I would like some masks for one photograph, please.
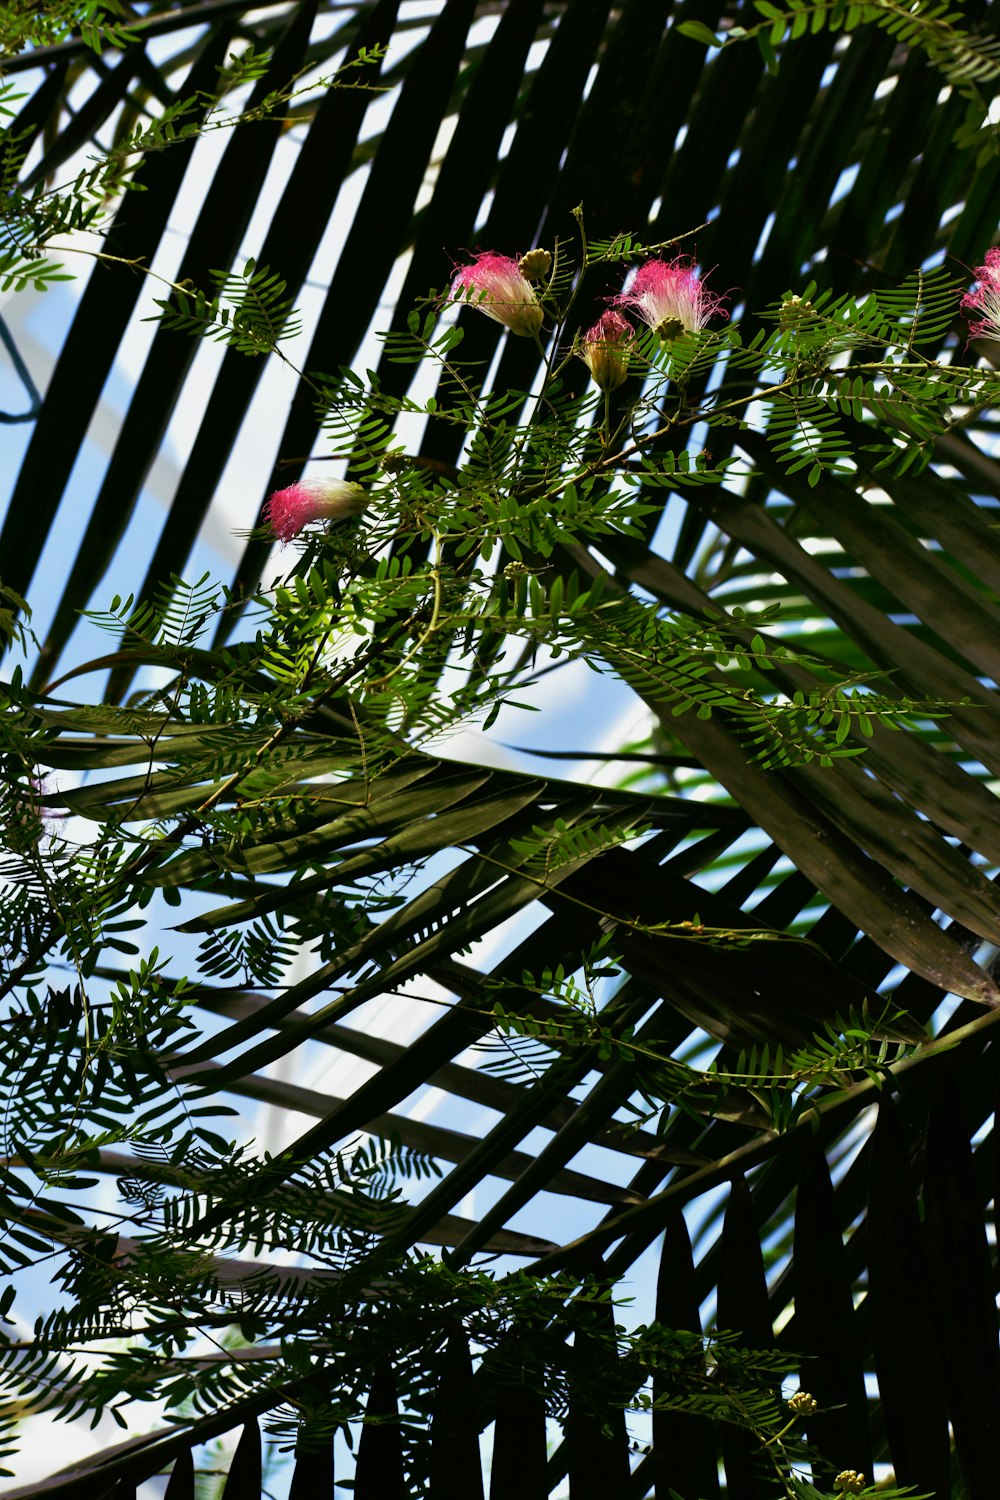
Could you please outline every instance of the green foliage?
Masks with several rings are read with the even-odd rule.
[[[778,76],[782,56],[790,44],[825,31],[851,33],[868,26],[887,32],[901,49],[926,57],[928,64],[939,72],[943,80],[968,102],[964,120],[951,139],[960,150],[975,149],[977,168],[997,156],[997,132],[990,119],[991,87],[1000,75],[1000,42],[985,30],[971,31],[963,9],[935,0],[915,0],[915,4],[891,0],[790,0],[785,4],[754,0],[754,6],[763,19],[747,27],[740,21],[717,33],[702,21],[686,19],[676,25],[679,33],[704,47],[715,50],[754,40],[770,74]]]
[[[129,11],[115,0],[55,0],[43,7],[15,4],[5,8],[0,26],[0,73],[6,60],[28,48],[50,46],[77,34],[87,47],[99,54],[110,48],[122,49],[134,39],[134,32],[121,23]]]
[[[809,0],[789,0],[783,5],[767,0],[754,0],[754,7],[764,19],[752,26],[734,25],[718,35],[701,21],[685,20],[677,27],[682,34],[705,46],[715,48],[754,39],[771,69],[778,71],[779,47],[825,30],[851,32],[870,24],[888,33],[899,46],[923,52],[945,80],[978,106],[975,129],[981,135],[987,107],[979,88],[1000,78],[1000,45],[995,38],[970,32],[964,11],[940,0],[916,0],[915,4],[893,0]]]
[[[223,101],[231,92],[266,76],[272,56],[249,45],[220,71],[217,90],[160,100],[157,112],[143,111],[143,118],[58,186],[22,171],[31,134],[0,123],[0,291],[43,290],[72,277],[60,261],[44,258],[48,242],[71,233],[99,233],[106,223],[109,207],[122,193],[143,190],[142,163],[149,156],[196,140],[208,131],[249,125],[280,117],[300,96],[332,88],[370,88],[350,75],[379,62],[385,48],[362,48],[333,75],[313,79],[300,89],[295,86],[306,69],[285,86],[273,88],[235,115],[223,112]],[[294,337],[298,327],[280,277],[250,260],[241,274],[224,270],[214,273],[215,295],[190,287],[172,287],[172,297],[160,303],[167,326],[208,335],[250,355],[273,351],[280,339]],[[14,114],[10,106],[20,97],[4,75],[4,65],[25,49],[52,46],[73,37],[98,54],[132,46],[155,15],[128,26],[128,13],[116,1],[105,5],[93,0],[56,0],[55,4],[5,6],[0,24],[0,118]],[[149,273],[149,268],[102,250],[84,249],[78,244],[59,251],[92,255],[98,260]]]
[[[893,1032],[898,1017],[888,1009],[876,1018],[867,1011],[825,1024],[822,1031],[788,1055],[780,1044],[755,1046],[739,1052],[729,1065],[713,1060],[706,1069],[691,1065],[638,1035],[634,1026],[623,1024],[620,1004],[597,1001],[595,980],[616,975],[605,946],[584,959],[582,985],[559,969],[536,977],[525,971],[521,983],[544,1000],[535,1012],[509,1011],[499,999],[493,1008],[497,1028],[479,1044],[489,1072],[524,1086],[537,1081],[571,1049],[589,1049],[600,1062],[627,1065],[635,1097],[628,1107],[631,1128],[638,1130],[654,1121],[659,1132],[667,1132],[679,1109],[694,1122],[708,1118],[732,1120],[761,1129],[788,1132],[810,1116],[820,1101],[867,1079],[878,1090],[897,1064],[914,1055],[914,1048]],[[697,915],[665,926],[663,933],[728,949],[774,939],[772,934],[748,929],[728,932],[704,926]]]
[[[180,285],[174,288],[173,300],[157,300],[162,310],[158,320],[165,327],[181,333],[203,336],[217,342],[222,342],[244,354],[257,355],[275,352],[280,341],[298,336],[300,324],[285,293],[285,282],[265,267],[258,268],[250,258],[241,273],[231,274],[221,271],[212,274],[218,292],[210,298],[200,290],[192,292]]]
[[[962,287],[946,269],[923,269],[855,295],[806,284],[739,326],[637,331],[615,399],[585,387],[577,330],[626,264],[686,248],[626,232],[589,240],[581,207],[574,242],[553,239],[538,370],[495,384],[437,292],[385,334],[383,371],[296,371],[285,349],[300,325],[280,264],[217,270],[206,289],[179,282],[159,304],[163,328],[287,363],[315,403],[327,458],[365,485],[364,517],[305,529],[264,589],[168,576],[145,602],[131,594],[87,615],[114,644],[45,689],[24,684],[33,645],[24,599],[0,588],[0,627],[14,661],[0,701],[0,985],[5,1005],[0,1250],[5,1328],[18,1276],[50,1262],[64,1303],[23,1336],[0,1335],[3,1455],[24,1412],[140,1423],[152,1402],[200,1439],[213,1421],[267,1409],[272,1436],[289,1446],[361,1421],[378,1362],[395,1361],[408,1488],[423,1494],[449,1338],[471,1339],[479,1389],[521,1381],[543,1396],[546,1416],[609,1430],[623,1412],[718,1422],[746,1441],[762,1483],[787,1500],[824,1498],[821,1460],[779,1394],[801,1357],[737,1332],[614,1324],[618,1278],[680,1204],[762,1167],[788,1162],[977,1034],[991,1014],[936,1040],[902,1008],[880,962],[898,940],[913,980],[989,1000],[989,980],[959,946],[996,933],[984,875],[954,847],[984,820],[963,769],[991,732],[982,682],[923,693],[922,656],[881,667],[848,645],[733,536],[710,537],[703,566],[665,566],[648,544],[667,506],[686,500],[679,556],[708,515],[748,514],[776,551],[801,537],[831,549],[839,501],[864,504],[865,487],[935,479],[934,460],[1000,398],[994,371],[964,363],[952,337]],[[221,69],[216,90],[135,108],[106,150],[64,185],[24,180],[26,135],[3,136],[0,286],[41,290],[64,274],[42,251],[56,234],[100,230],[112,199],[143,184],[141,159],[238,122],[301,118],[304,73],[231,116],[224,101],[268,76],[276,49],[252,40]],[[567,661],[619,680],[655,715],[638,790],[610,789],[448,759],[446,735],[545,706],[549,674]],[[977,143],[1000,52],[943,5],[795,3],[720,34],[686,20],[675,31],[710,48],[753,37],[774,73],[786,42],[871,25],[929,60],[969,104],[961,144]],[[604,1217],[574,1245],[548,1248],[508,1223],[537,1185],[588,1197]],[[132,33],[89,5],[29,10],[15,45],[128,46]],[[781,845],[735,849],[753,823],[720,789],[743,788],[759,825],[831,846],[831,896],[814,868],[773,875]],[[498,1112],[479,1139],[394,1108],[430,1083]],[[405,997],[434,1018],[409,1046],[362,1029],[355,1012]],[[859,599],[887,628],[910,600],[872,568],[822,608]],[[264,1101],[309,1124],[277,1147],[251,1141],[238,1100]],[[373,1070],[338,1097],[310,1064],[328,1044]],[[140,684],[127,702],[92,703],[78,684],[105,667]],[[591,1143],[643,1158],[633,1181],[589,1176]],[[481,941],[517,929],[529,911],[537,932],[484,974]],[[468,1221],[463,1201],[486,1179],[510,1178],[509,1195]],[[903,808],[888,733],[931,810]],[[864,940],[867,900],[880,906],[882,951]],[[978,577],[968,582],[968,614],[994,607]],[[418,398],[392,376],[395,366],[424,376]],[[527,1272],[494,1267],[496,1255],[535,1258]],[[539,1125],[552,1136],[537,1152],[517,1147]],[[769,483],[794,501],[776,524]],[[381,60],[378,47],[359,49],[347,69]],[[931,748],[954,774],[933,786]],[[779,1284],[785,1246],[764,1245]],[[466,99],[481,60],[455,86]]]
[[[458,950],[527,903],[657,836],[657,800],[621,792],[597,810],[524,777],[502,782],[434,760],[428,742],[533,693],[544,672],[537,651],[617,675],[662,715],[730,720],[748,761],[774,767],[828,766],[863,753],[876,728],[912,732],[965,705],[879,694],[816,654],[763,633],[782,627],[779,609],[669,613],[605,576],[551,570],[563,550],[612,535],[640,538],[654,488],[729,482],[729,464],[663,445],[707,421],[756,431],[785,470],[817,480],[853,472],[859,433],[918,445],[937,433],[941,403],[989,399],[991,377],[913,357],[922,339],[939,339],[957,300],[953,281],[923,274],[862,301],[807,295],[771,310],[779,329],[744,345],[737,329],[638,342],[642,386],[618,425],[564,379],[558,336],[540,390],[483,393],[453,331],[415,313],[388,345],[392,359],[432,360],[449,383],[449,407],[393,396],[349,370],[309,380],[335,450],[369,481],[369,516],[314,540],[273,588],[240,601],[253,625],[232,647],[204,646],[234,597],[204,576],[191,586],[174,576],[149,605],[119,596],[89,619],[119,640],[116,658],[165,670],[167,680],[121,707],[73,705],[10,681],[3,715],[5,901],[0,916],[11,1089],[4,1106],[6,1145],[28,1174],[8,1177],[6,1272],[53,1254],[70,1304],[41,1324],[9,1373],[15,1391],[69,1421],[155,1399],[200,1418],[282,1382],[312,1379],[320,1357],[341,1371],[323,1399],[346,1422],[364,1401],[358,1372],[390,1350],[409,1349],[412,1442],[434,1383],[435,1339],[419,1309],[445,1269],[410,1253],[402,1181],[435,1171],[431,1154],[364,1139],[334,1154],[321,1132],[272,1157],[217,1134],[217,1081],[248,1076],[302,1037]],[[706,925],[695,909],[660,920],[571,897],[608,931],[573,963],[542,970],[483,982],[475,1003],[488,1075],[530,1094],[583,1066],[629,1077],[620,1129],[671,1138],[677,1119],[731,1121],[780,1138],[838,1098],[882,1083],[915,1055],[886,1010],[827,1023],[797,1048],[764,1041],[702,1067],[678,1057],[639,1027],[621,977],[624,941],[671,941],[733,952],[790,940],[767,928]],[[619,1338],[620,1406],[649,1406],[643,1382],[669,1364],[674,1392],[658,1405],[743,1427],[773,1459],[784,1357],[656,1328]],[[555,1296],[538,1374],[553,1415],[566,1415],[567,1327],[577,1329],[589,1292],[456,1273],[446,1283],[456,1320],[488,1355],[537,1295]],[[249,260],[240,276],[218,272],[214,297],[176,287],[160,321],[254,355],[273,352],[296,328],[283,280]],[[177,904],[185,891],[223,894],[229,903],[181,926],[202,935],[194,963],[219,1005],[263,991],[259,1006],[215,1035],[194,1028],[190,983],[130,940],[149,922],[157,893]],[[414,413],[468,432],[465,465],[445,474],[398,447],[395,422]],[[128,1242],[88,1224],[79,1199],[121,1146],[130,1154],[118,1187]],[[236,1324],[245,1344],[281,1345],[280,1363],[186,1357],[192,1339],[220,1339]],[[564,317],[577,293],[563,245],[544,297]],[[719,359],[750,376],[745,394],[695,392]],[[636,253],[631,239],[587,247],[588,266]],[[53,769],[101,775],[52,794],[44,778]],[[426,881],[431,859],[449,849],[462,857],[452,876]],[[55,807],[82,820],[88,835],[70,840],[49,817]],[[439,675],[450,666],[473,666],[462,687],[443,697]],[[312,1016],[300,1007],[331,984],[344,992]],[[365,1307],[371,1278],[394,1289],[388,1303]],[[347,1320],[361,1364],[328,1331]],[[307,1264],[287,1274],[272,1258],[293,1248]],[[791,670],[814,674],[811,688],[776,685]],[[44,979],[60,961],[75,977],[58,990]],[[108,1349],[95,1363],[72,1352],[93,1341]],[[878,352],[856,375],[838,360]],[[122,974],[103,966],[115,953],[138,966]],[[225,1257],[255,1257],[234,1276]],[[311,949],[309,977],[292,978]],[[43,1190],[43,1215],[25,1209]],[[775,1472],[792,1473],[791,1448]]]

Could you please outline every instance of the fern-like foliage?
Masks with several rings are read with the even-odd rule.
[[[215,293],[211,294],[177,285],[171,299],[157,299],[161,312],[157,319],[165,328],[190,335],[199,335],[225,344],[243,354],[255,356],[276,352],[281,341],[296,337],[302,326],[292,307],[292,299],[285,297],[286,285],[279,275],[249,259],[239,273],[214,273]]]
[[[555,241],[536,292],[547,332],[535,377],[497,387],[436,293],[384,339],[387,365],[423,365],[438,383],[418,398],[371,371],[295,372],[315,403],[328,459],[365,485],[366,512],[328,527],[317,514],[280,559],[268,587],[242,594],[173,576],[148,601],[119,596],[88,619],[114,638],[113,663],[154,675],[127,703],[91,704],[76,690],[96,663],[36,692],[13,669],[3,687],[0,719],[0,994],[7,1065],[0,1102],[3,1167],[0,1267],[12,1279],[45,1258],[64,1302],[25,1338],[0,1342],[3,1441],[18,1400],[69,1421],[154,1403],[192,1426],[192,1442],[219,1413],[272,1408],[275,1433],[291,1441],[363,1415],[371,1370],[391,1359],[399,1376],[408,1484],[419,1494],[430,1460],[435,1393],[458,1340],[477,1348],[477,1382],[489,1392],[512,1372],[543,1397],[547,1416],[600,1423],[634,1410],[726,1423],[794,1496],[797,1462],[780,1384],[798,1361],[783,1349],[746,1347],[751,1339],[659,1326],[616,1327],[610,1280],[591,1256],[549,1276],[542,1249],[508,1225],[508,1215],[469,1224],[458,1205],[486,1176],[530,1190],[537,1159],[516,1144],[537,1124],[564,1153],[548,1183],[585,1191],[611,1215],[659,1211],[656,1195],[688,1191],[678,1167],[732,1176],[733,1149],[705,1162],[723,1131],[753,1132],[754,1150],[779,1151],[845,1101],[856,1109],[926,1055],[917,1028],[787,916],[743,917],[737,897],[697,885],[704,838],[726,853],[749,820],[723,803],[563,783],[446,756],[446,736],[489,724],[507,707],[537,708],[550,673],[567,661],[625,683],[666,729],[711,725],[732,765],[775,770],[760,792],[778,822],[800,815],[796,787],[826,771],[833,803],[874,742],[873,781],[885,774],[884,730],[904,734],[916,757],[948,715],[965,719],[973,701],[896,693],[895,672],[811,650],[766,603],[723,611],[689,579],[629,570],[675,491],[704,506],[751,508],[754,466],[827,496],[868,470],[893,477],[929,464],[934,442],[1000,396],[993,373],[958,364],[949,345],[961,288],[946,271],[923,271],[859,297],[804,289],[765,310],[764,328],[745,338],[738,326],[634,332],[623,356],[622,390],[581,390],[582,289],[635,259],[675,255],[634,235]],[[98,226],[108,195],[129,190],[130,154],[172,149],[219,109],[223,94],[265,74],[269,59],[249,47],[220,78],[219,96],[172,101],[68,191],[31,195],[20,141],[8,140],[7,238],[0,243],[0,284],[52,280],[41,249],[57,228]],[[204,337],[254,358],[286,351],[300,324],[279,266],[218,270],[209,288],[171,285],[157,321],[174,333]],[[939,5],[762,5],[756,35],[771,55],[788,37],[870,22],[924,49],[957,88],[992,78],[991,44],[957,43],[955,17]],[[735,1013],[732,994],[757,1003],[772,950],[784,947],[802,990],[838,995],[824,1023],[804,1003],[784,1037]],[[510,1120],[479,1139],[420,1118],[399,1103],[447,1070],[446,1080]],[[589,1109],[613,1148],[644,1156],[638,1187],[602,1184],[568,1163],[584,1140]],[[341,1099],[271,1066],[353,1046],[374,1076],[349,1085]],[[351,1016],[414,993],[436,1018],[407,1045],[351,1030]],[[272,1100],[309,1119],[297,1137],[268,1150],[249,1141],[234,1099]],[[953,917],[989,935],[995,927],[978,871],[962,869]],[[530,916],[529,960],[507,949],[487,974],[476,968],[483,940]],[[13,652],[31,648],[23,600],[0,593],[0,626]],[[497,1253],[543,1256],[528,1274],[495,1274],[474,1257]],[[853,898],[875,861],[851,844],[838,873]],[[904,906],[894,866],[871,875],[893,915]],[[101,1179],[114,1179],[115,1212],[93,1206]],[[950,840],[933,852],[950,872],[960,860]],[[938,948],[923,967],[937,984],[944,971]],[[561,954],[535,962],[554,931]],[[180,919],[160,947],[143,940]]]

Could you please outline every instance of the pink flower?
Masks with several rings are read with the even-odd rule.
[[[451,298],[468,302],[518,336],[536,338],[541,328],[544,316],[535,292],[514,259],[491,252],[480,252],[472,265],[460,269],[452,284]]]
[[[602,314],[595,323],[583,336],[582,345],[578,352],[587,365],[593,379],[602,391],[609,392],[621,385],[627,377],[629,346],[635,341],[632,327],[620,312],[610,309]]]
[[[282,543],[290,542],[306,525],[316,521],[340,521],[360,514],[367,508],[367,499],[359,485],[340,480],[315,478],[302,480],[284,489],[274,492],[264,506],[262,517]]]
[[[968,336],[1000,339],[1000,248],[992,247],[986,251],[985,264],[975,268],[974,274],[979,284],[977,289],[964,295],[960,304],[961,310],[982,314],[978,322],[970,322]]]
[[[723,307],[724,299],[707,290],[692,263],[679,257],[671,261],[654,259],[631,271],[615,304],[620,307],[632,308],[647,325],[665,338],[674,337],[683,330],[691,331],[703,329],[710,318],[717,314],[728,316]]]

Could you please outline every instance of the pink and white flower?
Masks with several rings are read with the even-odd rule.
[[[631,326],[623,315],[612,308],[605,311],[583,336],[578,352],[590,371],[592,378],[602,391],[609,392],[621,385],[627,377],[630,345],[634,343],[634,333]]]
[[[472,265],[460,269],[451,286],[451,299],[467,302],[518,336],[536,338],[542,326],[543,312],[535,292],[514,259],[491,252],[480,252]]]
[[[962,298],[960,306],[963,311],[980,314],[979,320],[969,324],[969,336],[1000,339],[1000,248],[992,247],[986,251],[985,264],[974,268],[974,275],[979,284],[976,290],[968,293]]]
[[[289,542],[309,524],[317,521],[336,522],[360,515],[367,508],[367,498],[359,485],[336,479],[313,478],[301,480],[284,489],[274,492],[264,506],[261,519],[269,525],[277,538],[283,543]]]
[[[714,315],[728,316],[724,308],[724,298],[709,291],[692,263],[679,256],[671,261],[653,259],[632,270],[626,279],[621,293],[614,301],[615,306],[632,309],[642,321],[665,338],[674,337],[682,331],[702,330]]]

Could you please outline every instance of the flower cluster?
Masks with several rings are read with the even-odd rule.
[[[980,314],[979,319],[969,324],[969,336],[1000,339],[1000,247],[991,247],[986,253],[984,265],[975,268],[974,275],[979,284],[976,290],[968,293],[962,298],[960,306],[963,311]]]
[[[367,508],[367,499],[359,485],[340,480],[315,478],[302,480],[271,495],[264,508],[262,518],[282,543],[288,543],[309,524],[316,521],[333,522],[344,520],[361,514]]]
[[[714,315],[726,316],[724,298],[708,290],[693,263],[678,256],[674,260],[652,259],[629,272],[620,294],[583,336],[577,350],[600,389],[610,393],[627,378],[630,349],[636,335],[623,312],[630,311],[666,340],[684,331],[700,331]],[[479,252],[472,264],[459,270],[451,286],[451,300],[469,302],[516,335],[538,339],[544,313],[531,281],[548,274],[552,259],[548,251],[532,250],[517,260],[491,252]]]
[[[576,348],[597,386],[607,394],[626,381],[635,332],[624,312],[630,311],[665,340],[683,331],[701,330],[714,315],[725,316],[724,299],[709,291],[691,263],[679,257],[671,261],[653,258],[630,272],[619,295],[584,334]],[[532,283],[548,276],[553,261],[550,251],[535,249],[516,259],[488,251],[478,253],[471,264],[458,270],[450,289],[451,301],[468,302],[517,336],[538,339],[543,323],[543,306]],[[361,486],[338,480],[304,479],[270,495],[261,518],[284,545],[314,522],[334,523],[362,514],[368,503]],[[989,251],[987,263],[1000,262],[1000,251]]]
[[[691,263],[680,257],[673,260],[651,259],[629,273],[620,294],[611,300],[611,306],[584,335],[579,351],[597,385],[606,392],[615,389],[627,377],[630,346],[634,341],[634,332],[622,311],[630,311],[664,339],[670,339],[685,331],[700,331],[714,315],[726,316],[723,298],[709,291]]]

